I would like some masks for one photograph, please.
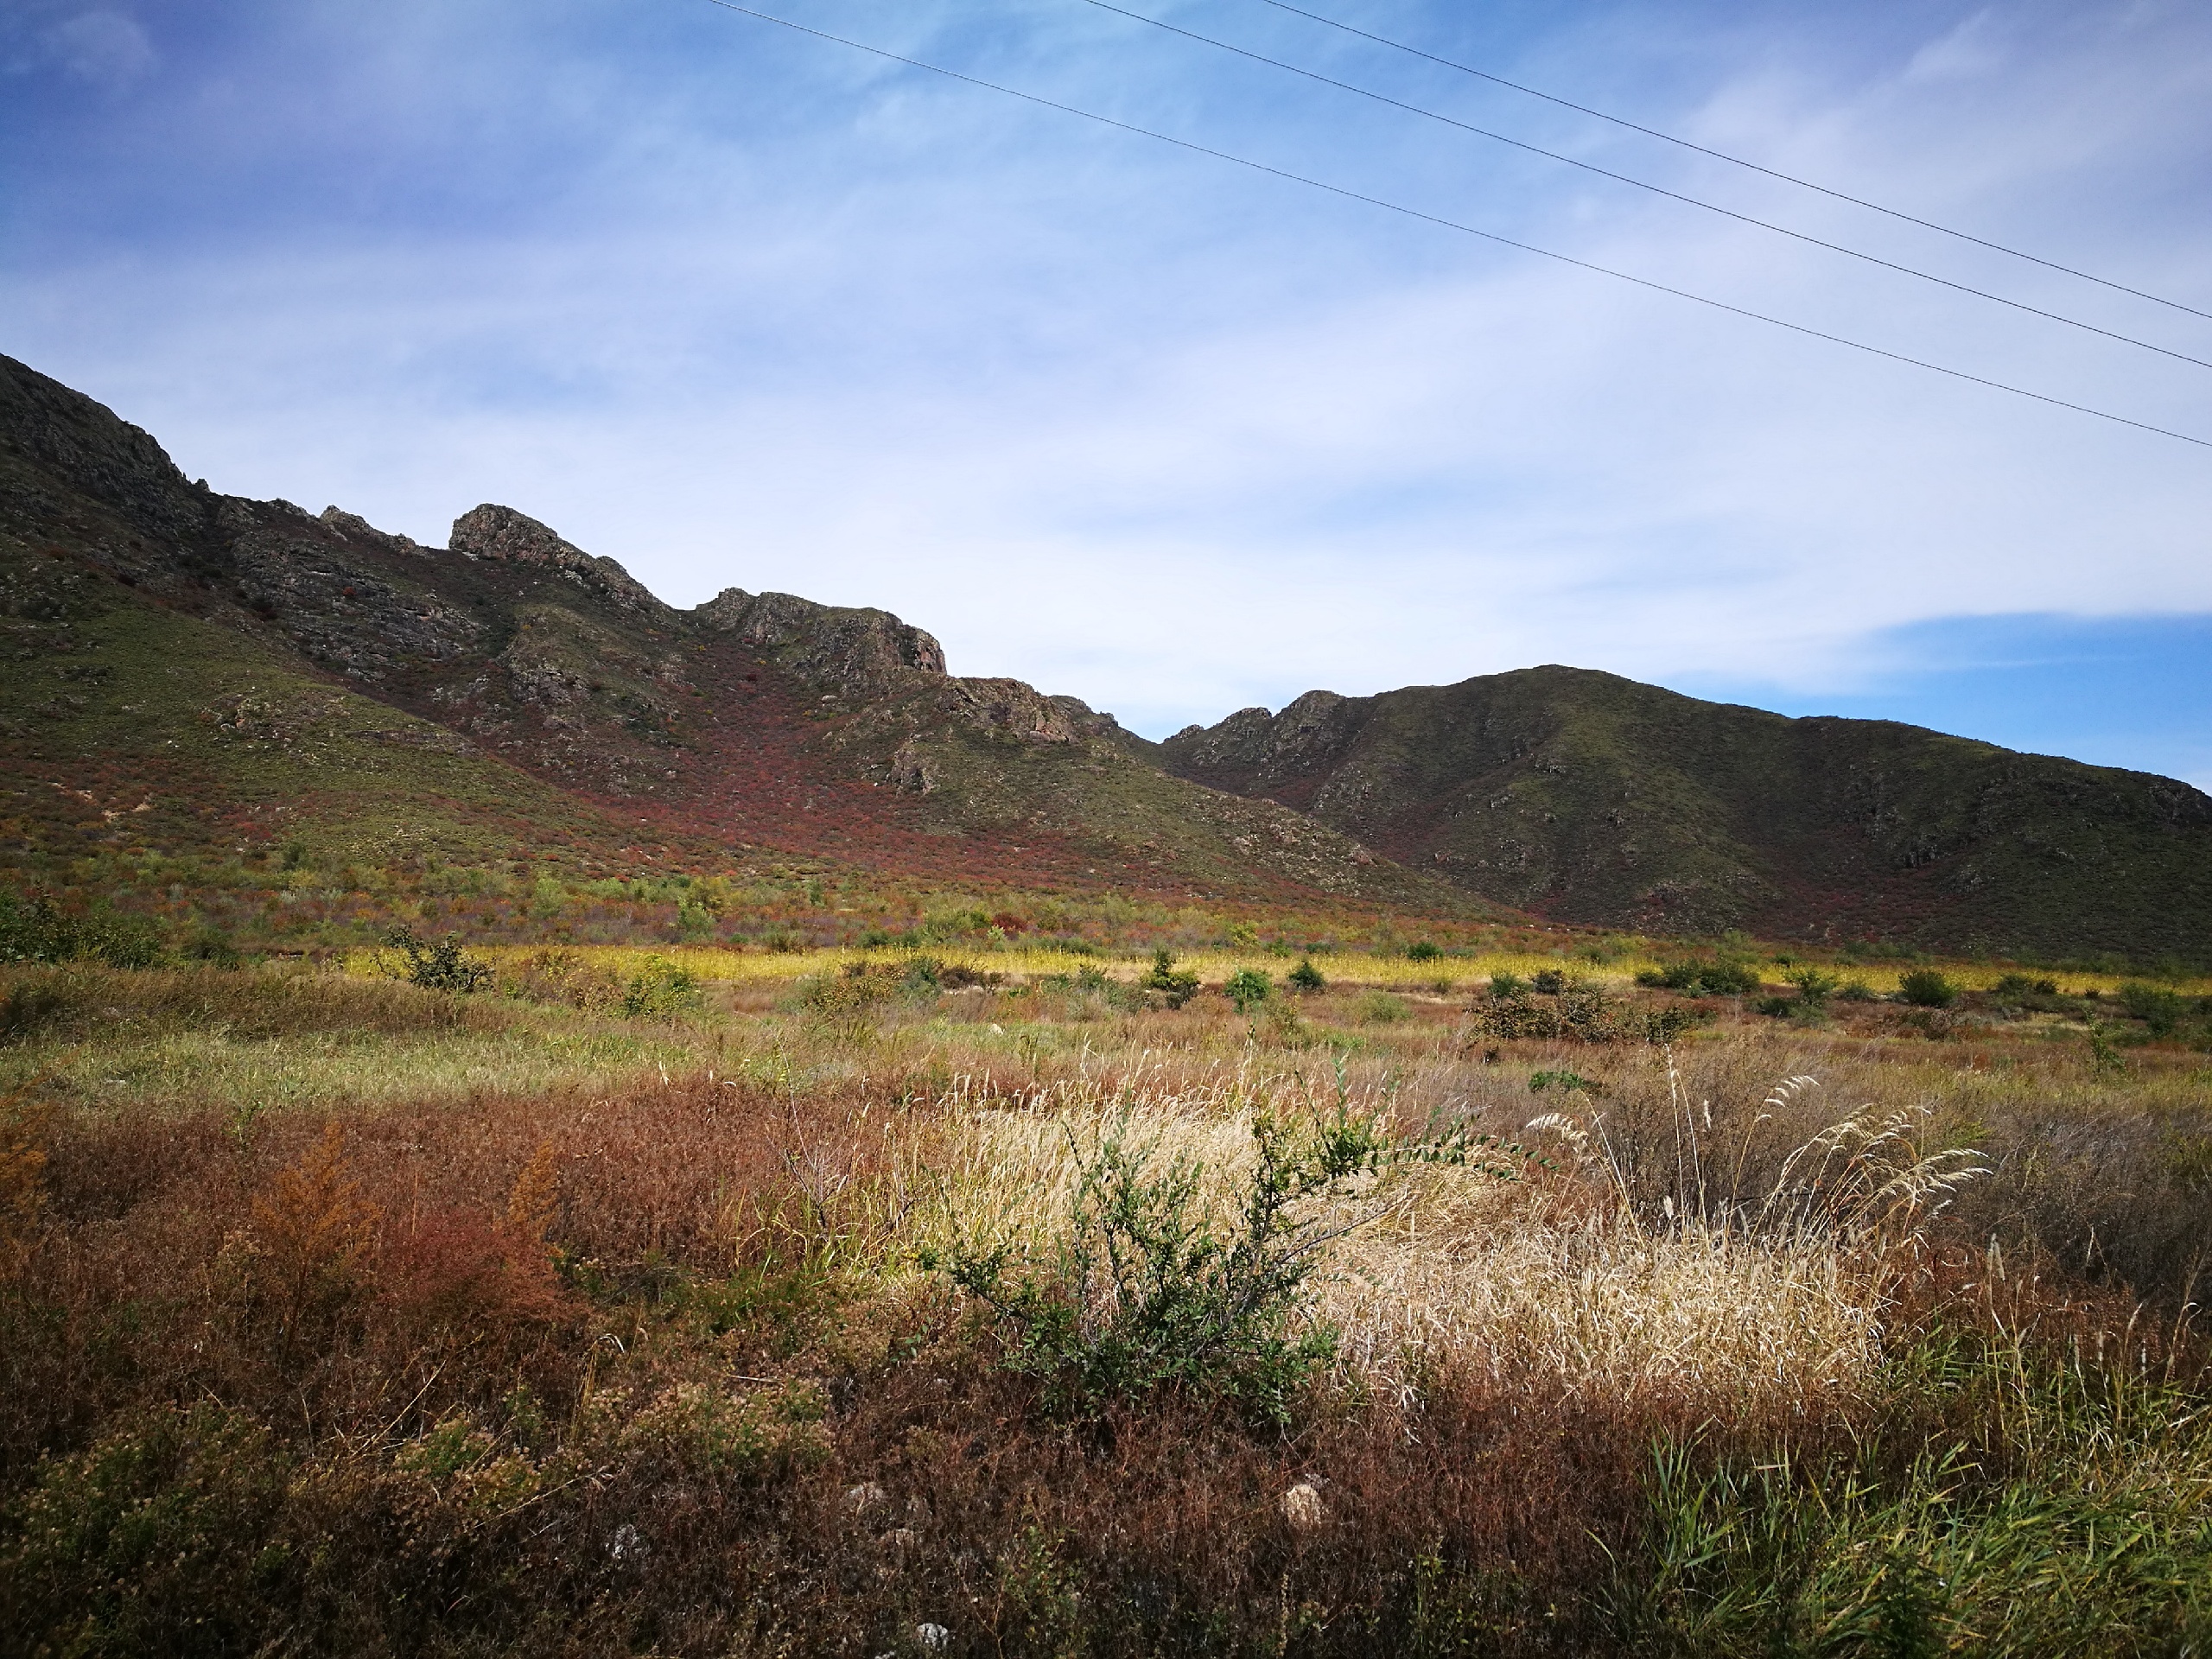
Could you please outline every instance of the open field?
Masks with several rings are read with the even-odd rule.
[[[1592,956],[1564,950],[1455,949],[1427,960],[1410,960],[1402,948],[1388,953],[1356,950],[1305,953],[1286,946],[1270,950],[1201,948],[1176,952],[1176,966],[1216,985],[1240,969],[1255,968],[1279,976],[1309,954],[1330,982],[1441,995],[1472,995],[1501,972],[1526,979],[1547,971],[1563,971],[1617,992],[1630,988],[1637,975],[1696,953],[1640,941]],[[1141,975],[1153,953],[1147,947],[1071,951],[1009,944],[981,950],[954,944],[765,951],[677,945],[565,945],[582,960],[622,977],[635,974],[651,959],[666,960],[703,980],[739,983],[790,982],[839,970],[853,961],[893,964],[924,952],[948,965],[1017,981],[1099,969],[1127,977]],[[1879,995],[1895,994],[1904,974],[1930,966],[1968,991],[1989,991],[2018,968],[1984,963],[1916,958],[1910,962],[1837,962],[1824,956],[1822,965]],[[2138,976],[2120,972],[2059,971],[2067,989],[2110,995]],[[389,949],[362,949],[342,957],[347,971],[369,977],[389,971],[397,959]],[[2212,976],[2162,976],[2158,983],[2185,998],[2212,996]],[[476,950],[485,961],[501,966],[526,963],[544,946],[491,945]],[[1763,978],[1786,988],[1784,964],[1761,963]]]
[[[1717,998],[1667,1046],[1634,1039],[1630,1018],[1684,999],[1619,987],[1583,1037],[1522,1037],[1488,993],[1423,991],[1426,972],[1521,971],[1507,963],[1327,957],[1328,988],[1234,1007],[1213,988],[1170,1008],[1127,962],[978,953],[999,982],[829,954],[665,954],[717,976],[626,1014],[646,958],[573,951],[499,961],[507,984],[462,995],[322,969],[124,971],[81,964],[0,969],[2,1290],[0,1621],[20,1652],[2186,1654],[2212,1637],[2212,1395],[2189,1311],[2212,1248],[2212,1067],[2197,1027],[1964,997],[1945,1011],[1875,1001],[1770,1019]],[[1193,960],[1209,982],[1252,957]]]

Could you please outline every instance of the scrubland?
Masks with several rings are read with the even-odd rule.
[[[2212,1076],[2199,1007],[1994,985],[1939,1006],[1810,995],[1766,1018],[1744,1000],[1634,988],[1623,960],[1605,985],[1494,995],[1495,963],[1322,960],[1324,988],[1227,1001],[1210,959],[1194,995],[1145,989],[1145,964],[1094,958],[736,956],[747,971],[544,950],[503,954],[472,995],[325,969],[1,969],[0,1646],[21,1653],[2193,1654],[2212,1641],[2212,1397],[2192,1306],[2212,1246]]]

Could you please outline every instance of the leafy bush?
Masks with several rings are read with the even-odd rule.
[[[1647,1011],[1618,1006],[1592,987],[1573,986],[1561,992],[1554,1001],[1535,1002],[1523,996],[1496,997],[1485,1007],[1478,1007],[1470,1025],[1477,1034],[1504,1039],[1596,1042],[1638,1041],[1663,1046],[1713,1016],[1688,1004]]]
[[[513,998],[567,1005],[589,1012],[607,1013],[621,1007],[625,995],[624,982],[610,969],[595,964],[577,951],[558,948],[541,949],[510,969],[499,982],[501,994]]]
[[[937,995],[950,971],[935,957],[918,956],[898,963],[848,961],[838,972],[800,982],[799,1001],[811,1012],[834,1017],[850,1017],[899,996],[925,1001]]]
[[[1317,993],[1325,988],[1326,980],[1308,956],[1301,959],[1298,965],[1286,975],[1286,982],[1298,992],[1307,994]]]
[[[1900,978],[1900,993],[1910,1005],[1927,1008],[1948,1008],[1956,1002],[1961,988],[1940,971],[1931,969],[1919,969],[1907,973]]]
[[[224,970],[235,970],[244,965],[245,957],[228,936],[218,929],[210,926],[199,929],[179,953],[183,961],[200,963]]]
[[[1198,974],[1176,970],[1174,954],[1164,948],[1155,950],[1152,969],[1141,984],[1143,988],[1162,993],[1170,1008],[1180,1008],[1189,1002],[1201,987]]]
[[[254,1650],[272,1562],[264,1545],[285,1499],[290,1462],[270,1432],[246,1416],[205,1401],[188,1408],[150,1410],[79,1454],[42,1463],[0,1554],[0,1580],[9,1584],[10,1622],[19,1632],[4,1644],[16,1651],[64,1651],[17,1642],[33,1630],[67,1630],[67,1650],[83,1653],[210,1654]],[[228,1586],[225,1596],[207,1593],[215,1583]]]
[[[1126,1120],[1109,1130],[1091,1155],[1081,1156],[1068,1233],[1046,1274],[1013,1274],[1010,1248],[925,1254],[923,1261],[996,1313],[1007,1329],[1007,1369],[1046,1379],[1048,1409],[1089,1414],[1116,1397],[1135,1398],[1167,1387],[1236,1403],[1258,1421],[1287,1425],[1298,1389],[1335,1353],[1335,1332],[1309,1319],[1306,1292],[1321,1245],[1355,1229],[1364,1217],[1312,1213],[1314,1202],[1343,1197],[1395,1163],[1452,1162],[1510,1179],[1525,1154],[1491,1138],[1450,1135],[1419,1143],[1388,1144],[1377,1118],[1353,1112],[1341,1100],[1334,1111],[1301,1122],[1262,1113],[1251,1126],[1258,1155],[1235,1211],[1224,1220],[1206,1198],[1204,1166],[1180,1153],[1162,1164],[1157,1142],[1135,1138]]]
[[[1567,976],[1562,970],[1548,969],[1541,970],[1533,976],[1529,987],[1538,995],[1551,996],[1560,995],[1569,988],[1570,982]]]
[[[1491,994],[1493,998],[1503,1000],[1522,995],[1528,988],[1527,984],[1516,975],[1510,971],[1499,971],[1491,976],[1490,987]]]
[[[23,898],[0,891],[0,961],[62,962],[74,954],[74,930],[45,898],[36,895]]]
[[[1532,1074],[1529,1082],[1530,1091],[1541,1093],[1553,1087],[1566,1094],[1584,1093],[1594,1096],[1605,1093],[1604,1086],[1570,1070],[1539,1070]]]
[[[121,969],[143,969],[160,965],[164,955],[160,931],[149,918],[116,911],[102,904],[87,914],[73,917],[61,912],[45,896],[0,893],[0,961],[60,962],[86,958]]]
[[[395,928],[387,937],[387,944],[402,953],[402,961],[392,975],[422,988],[466,995],[479,991],[493,980],[494,971],[490,964],[467,956],[458,934],[433,944],[425,942],[404,925]]]
[[[114,911],[100,905],[77,924],[74,954],[79,957],[93,959],[118,969],[142,969],[162,965],[164,957],[160,930],[150,918]]]
[[[667,1018],[701,1007],[702,998],[697,976],[688,970],[656,955],[649,958],[624,989],[622,1009],[626,1016],[634,1018]]]
[[[819,1389],[810,1382],[792,1381],[751,1395],[734,1395],[702,1383],[680,1383],[663,1393],[627,1425],[623,1438],[636,1446],[659,1453],[685,1470],[708,1475],[762,1478],[779,1477],[825,1461],[832,1447],[823,1421],[828,1408]]]
[[[1808,1008],[1820,1008],[1840,988],[1840,982],[1838,977],[1818,968],[1808,965],[1796,968],[1785,976],[1786,981],[1798,988],[1800,1001]]]
[[[1402,1021],[1410,1016],[1410,1009],[1402,999],[1385,991],[1376,989],[1364,993],[1354,1004],[1354,1014],[1360,1020],[1373,1024],[1391,1024]]]
[[[1273,978],[1263,970],[1243,967],[1230,976],[1224,987],[1224,993],[1233,1003],[1240,1015],[1265,1001],[1273,993]]]
[[[1408,946],[1406,952],[1407,957],[1414,962],[1427,962],[1440,959],[1444,954],[1443,949],[1430,941],[1421,939]]]
[[[1758,991],[1760,981],[1757,969],[1747,962],[1732,958],[1713,963],[1686,960],[1663,964],[1659,969],[1642,970],[1636,976],[1637,984],[1649,988],[1664,988],[1691,995],[1745,995]]]
[[[2164,1038],[2173,1035],[2185,1014],[2186,1006],[2182,996],[2170,989],[2135,981],[2122,985],[2116,995],[2128,1014],[2145,1021],[2153,1037]]]

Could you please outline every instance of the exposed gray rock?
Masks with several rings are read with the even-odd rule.
[[[464,556],[545,568],[560,573],[626,611],[635,613],[665,613],[669,609],[613,559],[588,555],[541,523],[506,506],[484,503],[454,521],[448,547]]]
[[[827,606],[784,593],[752,594],[731,588],[693,612],[696,620],[715,632],[732,633],[805,679],[861,697],[879,697],[904,689],[907,675],[944,677],[947,671],[942,646],[932,636],[883,610]]]

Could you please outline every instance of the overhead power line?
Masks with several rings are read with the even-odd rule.
[[[1799,177],[1560,97],[1280,0],[1263,0],[1264,3],[1412,56],[1661,141],[1897,219],[2176,310],[2212,321],[2212,312],[2172,300]]]
[[[2212,441],[1898,353],[1590,262],[1418,209],[1139,125],[837,35],[728,0],[704,0],[708,4],[877,57],[1335,195],[1740,317],[1947,377],[2212,450]]]
[[[2212,369],[2212,361],[2194,356],[1806,233],[1515,138],[1428,109],[1128,10],[1107,0],[1084,0],[1094,7],[1192,41],[1421,118],[1747,225],[1964,294],[2200,367]]]

